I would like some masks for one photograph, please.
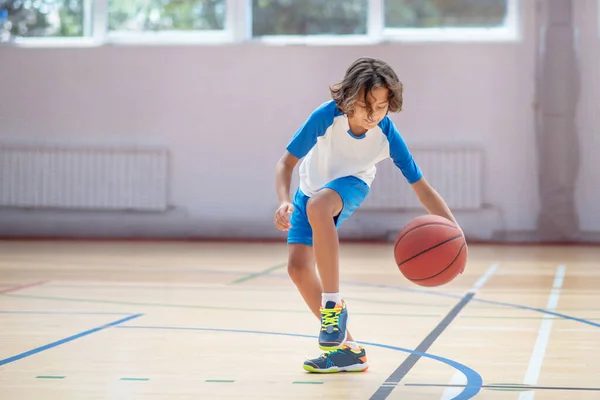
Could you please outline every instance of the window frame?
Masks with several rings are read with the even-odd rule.
[[[258,43],[270,45],[371,45],[380,43],[395,42],[512,42],[520,40],[523,0],[506,0],[508,5],[507,24],[502,28],[386,28],[384,16],[384,0],[368,0],[367,33],[363,35],[267,35],[259,37],[252,37],[252,0],[226,0],[226,14],[224,30],[190,31],[128,32],[108,31],[108,0],[84,0],[84,37],[17,37],[9,45],[28,47],[82,47],[112,45],[218,45],[225,44]]]

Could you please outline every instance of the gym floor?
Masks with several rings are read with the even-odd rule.
[[[407,281],[394,265],[391,244],[341,244],[341,293],[348,303],[350,331],[366,346],[370,367],[365,373],[309,374],[302,369],[303,360],[320,355],[317,343],[319,321],[311,314],[286,273],[287,246],[279,243],[65,241],[11,241],[0,242],[0,396],[1,400],[43,399],[268,399],[471,399],[600,399],[600,291],[600,271],[597,267],[600,247],[469,245],[469,262],[464,274],[442,288],[421,288]]]

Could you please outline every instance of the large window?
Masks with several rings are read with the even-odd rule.
[[[363,35],[367,33],[368,0],[298,0],[294,1],[286,0],[252,0],[252,33],[254,37],[269,35]]]
[[[0,9],[8,9],[12,38],[19,42],[26,43],[37,38],[45,38],[56,44],[65,39],[87,41],[93,44],[116,43],[126,40],[150,42],[163,40],[175,44],[179,42],[242,42],[250,40],[264,41],[321,43],[330,41],[350,43],[389,40],[431,40],[435,41],[456,40],[464,41],[501,39],[512,40],[517,38],[518,4],[526,0],[0,0]]]
[[[175,31],[202,31],[223,30],[225,26],[226,5],[224,0],[113,0],[109,0],[108,23],[110,31],[142,32]]]
[[[504,0],[385,0],[384,5],[385,24],[386,28],[483,28],[501,27],[505,25],[508,12],[508,2]]]
[[[28,37],[32,38],[41,37],[81,37],[86,34],[84,26],[85,14],[84,0],[0,0],[0,9],[4,8],[8,10],[8,16],[11,28],[11,35],[18,37]]]

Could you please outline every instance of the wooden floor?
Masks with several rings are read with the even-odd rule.
[[[341,291],[348,304],[351,332],[366,345],[370,364],[368,372],[325,375],[309,374],[302,369],[303,359],[320,355],[316,338],[320,322],[312,316],[286,274],[286,244],[96,242],[0,242],[0,400],[69,399],[386,399],[600,399],[600,247],[469,246],[470,261],[464,275],[444,288],[422,289],[406,281],[393,263],[391,245],[343,244],[341,251]]]

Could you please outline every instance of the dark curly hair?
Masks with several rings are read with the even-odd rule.
[[[364,99],[367,106],[367,111],[370,117],[372,113],[371,105],[367,100],[367,96],[373,88],[384,87],[389,90],[388,97],[388,111],[395,112],[401,112],[403,103],[403,86],[395,72],[387,63],[381,60],[370,58],[360,58],[351,64],[346,73],[342,81],[331,86],[330,91],[332,97],[341,111],[347,115],[352,116],[354,112],[354,104],[357,99],[360,92],[364,89]]]

